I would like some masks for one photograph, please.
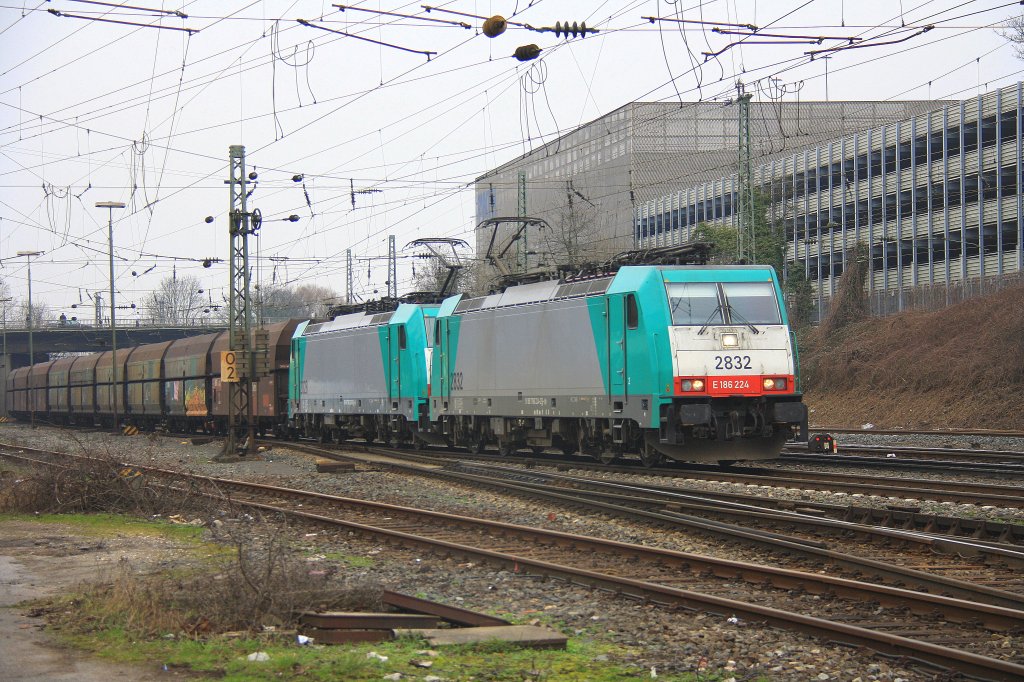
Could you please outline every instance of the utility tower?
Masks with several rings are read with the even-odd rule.
[[[346,250],[346,278],[345,301],[346,304],[351,304],[353,301],[353,268],[352,252],[350,248]]]
[[[394,235],[389,235],[388,270],[388,297],[393,299],[398,297],[397,276],[397,262],[396,239]]]
[[[517,241],[517,264],[519,271],[524,273],[529,271],[528,232],[528,223],[524,222],[521,226],[522,237],[520,241]],[[518,216],[523,217],[527,216],[527,202],[526,175],[525,171],[518,171],[518,200],[517,204],[518,212]]]
[[[737,242],[737,261],[751,263],[756,262],[756,248],[754,232],[754,200],[752,176],[752,156],[750,132],[750,102],[753,96],[744,92],[744,85],[740,81],[737,85],[738,95],[738,217]]]
[[[253,419],[252,380],[255,376],[256,364],[253,351],[252,334],[252,312],[250,304],[250,275],[248,249],[248,236],[255,233],[261,225],[261,216],[258,210],[248,212],[246,187],[248,180],[245,171],[245,150],[243,145],[231,145],[229,149],[230,175],[228,181],[230,198],[228,218],[230,239],[229,354],[234,361],[235,372],[229,378],[225,374],[225,363],[222,359],[222,381],[228,390],[228,432],[222,456],[227,459],[243,454],[255,444],[255,425]],[[244,427],[246,434],[245,448],[240,449],[237,441],[239,433]]]

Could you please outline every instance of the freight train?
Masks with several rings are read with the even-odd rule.
[[[220,379],[221,352],[229,350],[226,331],[117,350],[116,359],[111,351],[63,358],[16,369],[8,373],[6,389],[9,414],[19,419],[36,419],[62,425],[113,427],[115,421],[148,429],[163,427],[179,432],[225,433],[228,421],[228,398],[226,388]],[[287,410],[289,342],[298,320],[270,325],[256,341],[266,347],[267,373],[252,385],[254,419],[260,433],[274,432],[282,436]]]
[[[434,304],[400,304],[394,310],[349,312],[325,321],[294,321],[270,326],[262,344],[267,350],[267,374],[253,385],[257,430],[282,436],[315,438],[323,442],[353,438],[393,444],[461,446],[475,452],[494,446],[503,456],[552,448],[586,454],[609,464],[621,456],[638,456],[647,466],[669,459],[726,462],[776,457],[786,439],[807,440],[807,413],[799,388],[796,350],[775,272],[768,266],[661,266],[623,266],[611,274],[527,283],[485,296],[454,295]],[[143,427],[221,433],[227,428],[226,390],[220,379],[220,351],[228,348],[224,332],[119,351],[115,383],[110,352],[66,358],[13,371],[6,384],[13,415],[24,420],[32,416],[61,424],[113,425],[115,403],[120,420]]]

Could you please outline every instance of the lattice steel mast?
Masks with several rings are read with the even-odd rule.
[[[737,84],[738,96],[738,206],[737,245],[737,262],[756,263],[756,245],[754,231],[754,198],[752,176],[752,157],[750,127],[750,103],[753,95],[745,93],[742,81]]]
[[[250,275],[248,249],[248,237],[259,229],[261,222],[259,211],[248,212],[246,186],[248,182],[245,171],[245,150],[243,145],[231,145],[229,149],[230,173],[228,181],[230,198],[229,209],[230,256],[229,275],[229,349],[236,356],[237,381],[225,382],[228,395],[228,432],[223,454],[228,457],[246,452],[255,442],[255,426],[253,418],[252,381],[256,365],[252,345],[252,313],[250,305]],[[244,428],[246,432],[245,446],[240,449],[237,442],[238,433]]]

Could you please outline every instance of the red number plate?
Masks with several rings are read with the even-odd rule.
[[[760,394],[759,376],[712,376],[707,378],[708,384],[708,393],[715,394]]]

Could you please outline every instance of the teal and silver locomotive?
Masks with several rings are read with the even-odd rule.
[[[431,377],[430,417],[433,424],[450,441],[476,450],[492,443],[505,455],[524,448],[558,448],[611,461],[624,454],[636,454],[649,466],[667,458],[691,461],[725,461],[776,457],[784,441],[796,437],[806,440],[807,413],[797,386],[797,360],[775,272],[768,266],[636,266],[620,268],[613,276],[566,282],[542,282],[506,289],[503,293],[477,298],[452,297],[443,303],[437,315]]]
[[[776,457],[786,439],[807,437],[807,414],[799,389],[796,351],[775,273],[769,266],[661,266],[622,266],[614,274],[525,284],[481,297],[451,296],[438,305],[402,305],[392,312],[349,314],[324,323],[300,325],[293,338],[289,405],[293,428],[301,434],[329,439],[353,436],[388,442],[443,443],[479,451],[492,445],[507,456],[523,450],[560,449],[567,453],[580,452],[609,463],[626,454],[652,466],[666,458],[690,461],[733,461]]]

